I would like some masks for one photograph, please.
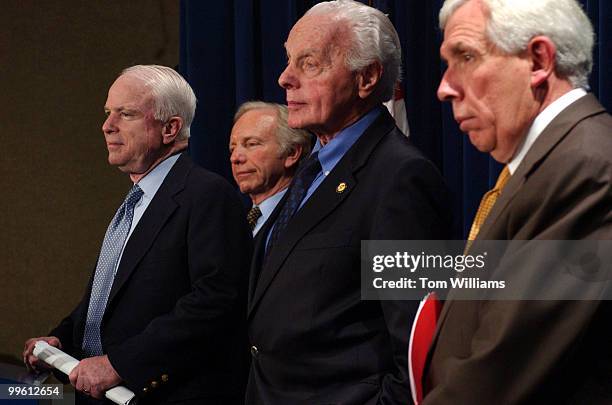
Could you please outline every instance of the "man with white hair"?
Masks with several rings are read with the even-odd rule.
[[[398,129],[382,103],[392,97],[395,84],[401,73],[401,52],[397,33],[388,18],[380,11],[354,1],[343,0],[320,3],[311,8],[292,28],[285,45],[289,62],[278,82],[286,90],[289,126],[310,130],[317,138],[312,154],[303,162],[285,196],[266,225],[258,234],[250,280],[248,317],[252,359],[247,396],[247,404],[406,404],[411,400],[407,364],[408,338],[417,303],[408,301],[361,300],[361,241],[381,239],[446,239],[450,228],[447,190],[438,171]]]
[[[241,105],[234,116],[234,122],[229,143],[230,159],[233,176],[242,193],[248,194],[252,202],[252,206],[247,216],[254,235],[260,230],[284,195],[301,161],[311,152],[312,136],[308,131],[287,127],[287,106],[259,101],[250,101]]]
[[[145,403],[242,404],[247,359],[242,355],[247,334],[243,318],[246,295],[246,275],[244,269],[249,263],[251,240],[239,196],[224,179],[196,166],[185,153],[196,105],[195,95],[186,81],[171,68],[153,65],[138,65],[124,70],[110,88],[104,109],[107,117],[102,127],[108,151],[108,161],[129,176],[134,185],[108,227],[96,265],[83,300],[48,336],[30,339],[26,342],[23,355],[27,366],[36,370],[45,366],[31,354],[36,341],[43,340],[82,360],[68,378],[77,391],[77,403],[102,403],[105,391],[119,384],[127,386]]]
[[[448,66],[438,89],[439,99],[451,102],[455,118],[474,146],[506,165],[493,191],[484,196],[470,234],[475,246],[486,240],[546,240],[612,239],[612,118],[587,90],[587,81],[592,65],[593,31],[589,20],[575,0],[446,0],[440,12],[440,26],[445,32],[440,51]],[[612,404],[612,336],[609,325],[612,313],[609,302],[593,300],[546,300],[533,296],[530,301],[474,301],[448,300],[444,305],[426,366],[423,404]],[[554,290],[567,291],[570,287],[568,280],[559,285],[555,273],[564,271],[550,258],[536,271],[551,274],[541,295]],[[533,273],[532,257],[521,257],[511,271],[513,280],[529,280]]]

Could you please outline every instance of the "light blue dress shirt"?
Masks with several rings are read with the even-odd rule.
[[[317,175],[313,181],[300,205],[300,209],[304,204],[316,190],[337,164],[353,145],[380,114],[383,107],[376,107],[350,126],[341,131],[323,147],[318,138],[311,153],[319,152],[318,156],[322,169]]]
[[[262,214],[258,219],[255,226],[253,230],[253,235],[254,237],[257,233],[265,223],[287,191],[288,187],[269,197],[263,201],[258,205]]]

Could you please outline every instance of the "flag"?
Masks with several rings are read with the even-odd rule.
[[[400,82],[399,81],[396,85],[393,98],[390,100],[384,103],[390,113],[394,118],[396,122],[397,127],[407,136],[409,136],[409,126],[407,118],[406,109],[404,99],[404,92]]]

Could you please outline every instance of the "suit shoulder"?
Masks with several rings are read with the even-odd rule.
[[[371,159],[374,164],[387,172],[392,171],[411,169],[422,170],[428,172],[432,171],[439,174],[437,167],[402,133],[398,130],[394,129],[383,137],[373,152]]]
[[[220,175],[202,167],[195,164],[191,168],[188,177],[188,181],[204,185],[208,185],[212,187],[218,187],[222,188],[231,187],[230,183],[224,178]]]
[[[568,166],[574,163],[586,162],[597,163],[612,166],[612,154],[609,153],[612,148],[612,117],[607,113],[601,113],[578,122],[575,126],[568,134],[565,141],[560,144],[557,153],[560,159],[567,159],[564,166]]]
[[[239,195],[232,185],[224,178],[218,174],[203,168],[195,164],[191,164],[187,172],[185,178],[185,189],[186,194],[190,195],[194,198],[201,200],[208,199],[212,199],[220,201],[227,201],[228,199],[242,205]]]

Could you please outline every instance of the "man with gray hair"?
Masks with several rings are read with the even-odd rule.
[[[612,118],[588,91],[587,81],[592,65],[593,31],[589,20],[575,0],[446,0],[440,12],[440,26],[444,31],[444,40],[439,51],[448,64],[438,90],[439,99],[451,102],[455,118],[474,146],[506,165],[494,190],[484,196],[469,236],[476,248],[482,240],[553,240],[612,239]],[[612,336],[609,325],[612,314],[609,301],[585,300],[580,301],[540,299],[535,295],[531,301],[484,301],[446,300],[425,368],[423,404],[612,404]],[[569,291],[571,278],[558,281],[557,273],[565,271],[551,257],[537,269],[539,274],[548,274],[546,290],[538,293],[540,297],[551,291]],[[532,280],[534,257],[512,257],[507,251],[504,261],[516,263],[511,270],[513,280]]]
[[[102,127],[108,151],[108,162],[130,176],[133,186],[108,227],[96,265],[83,299],[49,336],[29,339],[24,347],[24,361],[29,368],[40,369],[45,365],[32,354],[36,340],[44,340],[81,360],[68,377],[77,392],[77,403],[100,403],[108,389],[119,384],[127,386],[147,403],[242,404],[247,359],[241,355],[247,335],[243,318],[246,295],[246,276],[244,270],[250,259],[251,241],[239,196],[224,179],[196,166],[184,152],[196,106],[196,98],[189,84],[171,68],[153,65],[139,65],[124,70],[110,88],[105,106],[106,118]]]
[[[355,1],[343,0],[320,3],[311,8],[293,27],[285,44],[288,63],[278,82],[286,91],[289,127],[310,130],[317,138],[312,154],[303,162],[285,196],[255,240],[255,254],[251,268],[248,317],[252,359],[247,396],[247,404],[407,404],[410,400],[407,358],[409,334],[417,303],[409,301],[361,300],[361,241],[381,239],[446,239],[449,229],[447,190],[438,171],[398,129],[382,103],[392,97],[400,72],[401,51],[397,33],[388,18],[380,11]]]
[[[229,143],[230,158],[233,176],[242,193],[248,194],[253,203],[247,217],[254,236],[260,230],[286,192],[300,162],[311,153],[312,135],[306,131],[287,127],[287,107],[283,105],[252,100],[241,105],[235,115]]]

